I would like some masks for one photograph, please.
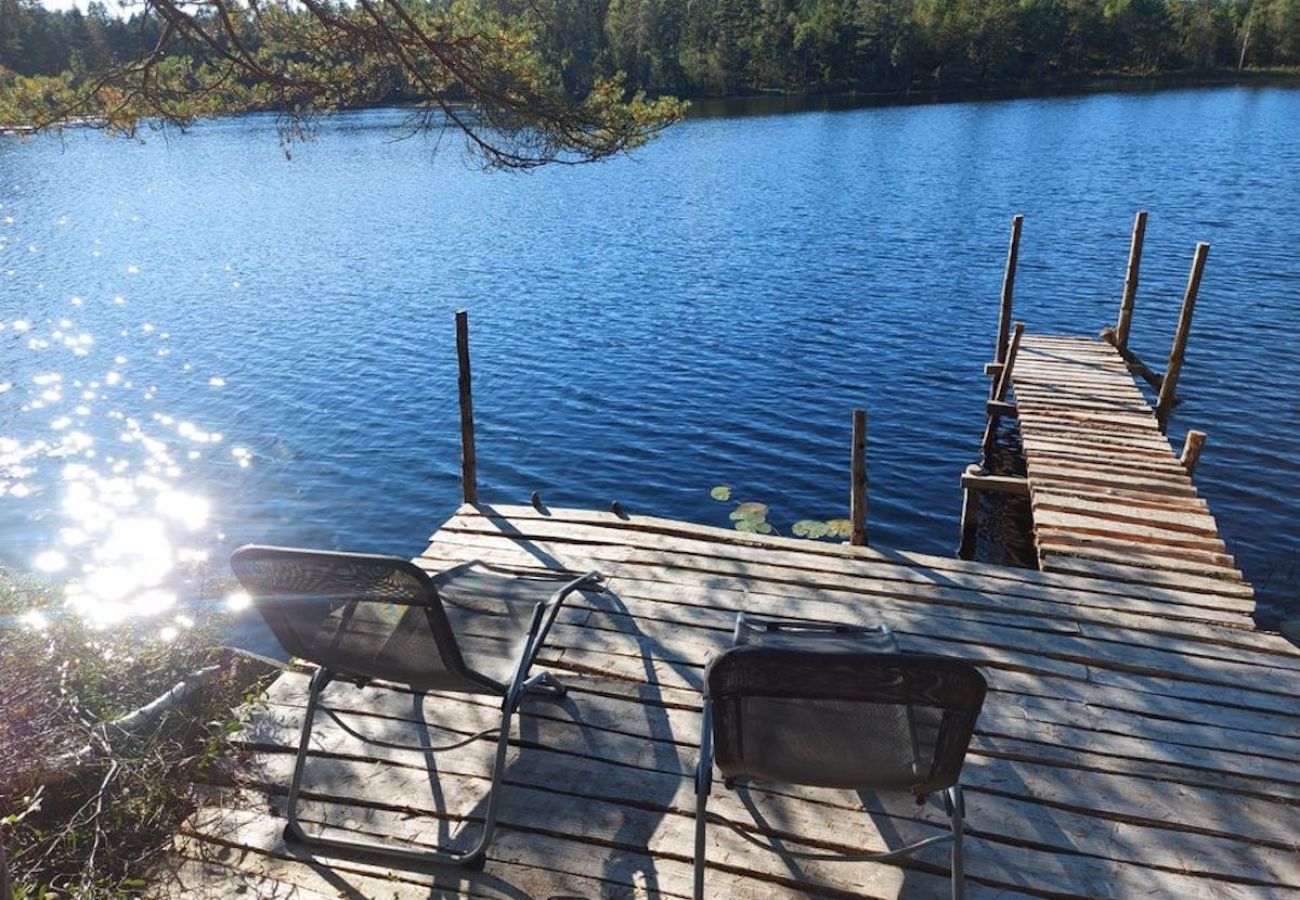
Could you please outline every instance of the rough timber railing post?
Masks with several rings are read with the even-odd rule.
[[[996,380],[990,398],[992,402],[1004,402],[1011,383],[1014,366],[1025,327],[1024,322],[1016,322],[1004,364]],[[996,424],[999,418],[997,414],[989,413],[981,447],[987,467],[996,431]]]
[[[978,495],[973,487],[965,483],[963,478],[963,496],[960,521],[960,538],[957,552],[959,559],[968,560],[973,559],[976,542],[977,530]],[[966,470],[966,475],[979,475],[980,469],[979,464],[970,464]]]
[[[850,504],[851,534],[850,544],[864,547],[867,543],[866,513],[867,493],[867,481],[865,461],[866,433],[867,423],[865,409],[853,409],[852,420],[851,491]]]
[[[467,311],[462,309],[455,312],[459,377],[458,383],[461,435],[461,458],[463,503],[477,504],[477,477],[475,439],[471,387],[471,369],[470,365]]]
[[[1138,285],[1140,264],[1148,213],[1140,210],[1136,215],[1133,227],[1131,243],[1119,316],[1115,328],[1115,345],[1122,350],[1127,349]]]
[[[1176,387],[1181,370],[1188,340],[1197,296],[1206,260],[1210,247],[1208,243],[1201,242],[1197,245],[1170,354],[1160,387],[1157,404],[1157,419],[1162,432],[1166,429],[1169,415],[1174,404]]]
[[[1186,436],[1183,450],[1179,460],[1189,477],[1194,475],[1207,435],[1201,431],[1193,429],[1188,431]]]
[[[1003,284],[1002,288],[995,358],[995,364],[1005,364],[1011,321],[1015,278],[1018,259],[1018,252],[1024,216],[1018,213],[1013,219]]]

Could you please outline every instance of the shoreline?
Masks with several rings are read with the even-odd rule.
[[[970,102],[1058,98],[1113,93],[1141,93],[1240,86],[1300,88],[1300,68],[1193,71],[1146,74],[1109,73],[1028,81],[1007,81],[984,84],[869,91],[833,85],[823,90],[792,90],[774,89],[755,93],[679,95],[687,104],[686,119],[761,115]],[[27,123],[0,123],[0,137],[28,137],[50,130],[99,124],[88,117],[42,127]],[[414,109],[419,105],[397,100],[347,107],[320,113],[326,115],[380,109]],[[250,115],[280,115],[280,110],[266,108],[212,118],[231,118]]]
[[[835,111],[866,108],[1027,99],[1045,99],[1113,93],[1122,94],[1230,87],[1275,87],[1300,88],[1300,69],[1249,69],[1202,72],[1174,72],[1145,75],[1114,73],[1030,81],[995,82],[984,85],[902,89],[886,91],[866,91],[847,88],[831,88],[821,91],[788,91],[776,90],[747,94],[688,96],[687,118],[760,115],[814,111]]]

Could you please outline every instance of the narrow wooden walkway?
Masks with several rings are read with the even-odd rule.
[[[484,873],[399,869],[377,860],[310,855],[281,841],[283,803],[306,693],[306,673],[282,675],[234,739],[239,752],[202,787],[205,802],[179,835],[170,870],[151,889],[154,897],[502,897],[689,897],[694,767],[697,751],[701,673],[708,660],[728,645],[736,611],[892,625],[904,649],[958,655],[980,664],[992,686],[967,765],[969,888],[972,897],[1161,897],[1189,899],[1300,897],[1300,653],[1284,639],[1252,629],[1252,603],[1230,579],[1208,579],[1196,588],[1011,568],[914,554],[754,535],[666,520],[566,509],[465,506],[439,529],[418,562],[433,572],[470,560],[578,573],[595,566],[608,576],[604,591],[575,597],[555,629],[543,662],[571,686],[565,702],[528,701],[512,748],[498,837]],[[776,787],[739,796],[718,785],[709,806],[736,826],[710,829],[709,881],[711,897],[935,897],[946,895],[946,852],[938,847],[900,865],[803,861],[752,846],[742,835],[773,830],[787,849],[875,850],[934,833],[943,817],[935,801],[919,810],[909,798]],[[431,759],[363,744],[322,716],[306,781],[306,818],[348,830],[432,843],[479,813],[490,748],[483,742]],[[338,685],[325,696],[349,727],[389,741],[441,742],[488,727],[494,713],[489,700],[449,696],[416,697],[396,691]],[[1045,342],[1032,355],[1044,373],[1053,350]]]
[[[1126,581],[1174,585],[1250,598],[1252,593],[1218,533],[1216,522],[1159,427],[1155,415],[1115,347],[1101,341],[1082,338],[1025,335],[1011,373],[1025,458],[1039,562],[1043,570],[1085,573]]]

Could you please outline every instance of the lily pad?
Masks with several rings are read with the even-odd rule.
[[[765,520],[769,511],[769,507],[764,503],[753,501],[749,501],[740,503],[735,512],[740,514],[745,517],[761,521]]]
[[[721,502],[726,502],[730,501],[732,494],[732,487],[725,485],[721,485],[711,488],[710,495],[713,500]]]
[[[826,536],[832,538],[849,539],[852,535],[852,521],[846,518],[829,519],[825,524],[827,529]]]
[[[748,518],[741,518],[735,522],[735,529],[739,531],[747,533],[772,534],[774,530],[771,524],[765,521]]]
[[[792,527],[792,531],[794,535],[801,537],[813,539],[818,539],[826,536],[828,532],[827,523],[817,520],[805,519],[795,522]]]

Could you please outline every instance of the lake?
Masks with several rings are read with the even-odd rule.
[[[1163,368],[1195,241],[1213,243],[1170,434],[1179,447],[1188,427],[1210,434],[1197,479],[1238,559],[1273,611],[1298,612],[1300,493],[1300,91],[1270,86],[690,119],[628,159],[512,176],[468,167],[457,139],[410,136],[398,110],[339,115],[286,158],[269,116],[224,120],[137,143],[85,132],[0,143],[0,561],[76,581],[75,602],[105,622],[186,604],[174,572],[251,540],[413,555],[460,500],[453,309],[470,309],[482,499],[521,504],[536,489],[549,504],[605,507],[616,497],[628,511],[726,525],[732,506],[710,499],[715,484],[769,505],[774,526],[847,514],[850,409],[869,408],[869,522],[873,545],[950,555],[956,546],[961,470],[977,456],[1010,217],[1026,214],[1015,313],[1034,330],[1089,335],[1116,318],[1134,210],[1151,211],[1132,346],[1157,369]]]

